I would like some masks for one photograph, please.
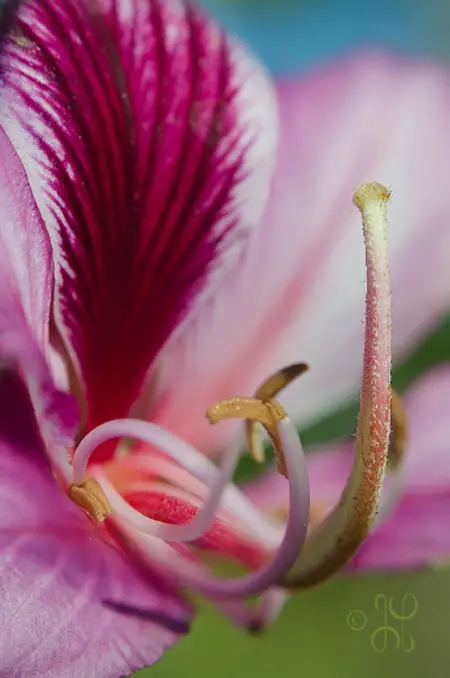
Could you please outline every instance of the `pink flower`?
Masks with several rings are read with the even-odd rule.
[[[363,250],[359,224],[350,214],[350,198],[362,176],[384,168],[365,165],[367,144],[396,165],[404,148],[375,135],[373,106],[381,94],[410,82],[411,98],[430,85],[430,110],[396,104],[385,116],[414,119],[413,132],[441,120],[437,105],[447,79],[438,68],[403,66],[372,56],[299,84],[300,100],[293,85],[279,87],[282,133],[274,191],[262,222],[277,148],[277,121],[271,84],[246,52],[200,12],[180,0],[27,0],[4,49],[0,135],[0,353],[5,366],[1,374],[0,611],[0,666],[4,674],[117,676],[154,662],[187,628],[191,613],[181,594],[186,587],[205,594],[245,628],[257,628],[275,616],[285,596],[282,586],[303,586],[323,580],[346,563],[363,540],[376,513],[388,449],[390,421],[390,282],[387,258],[385,211],[389,192],[378,184],[363,185],[354,198],[363,215],[367,273],[365,355],[351,323],[363,317]],[[350,249],[346,293],[356,284],[359,293],[342,315],[342,336],[333,324],[332,364],[338,362],[350,372],[339,386],[335,370],[330,399],[323,396],[331,385],[318,360],[319,380],[313,393],[328,405],[353,388],[363,367],[357,459],[344,500],[308,539],[309,491],[302,450],[294,425],[280,405],[267,397],[279,389],[273,383],[254,398],[233,398],[252,391],[260,379],[292,359],[298,323],[311,300],[327,301],[313,312],[327,315],[339,275],[343,243]],[[229,481],[240,453],[229,421],[213,428],[204,422],[207,407],[211,422],[239,416],[263,424],[274,441],[279,467],[288,476],[289,512],[287,524],[268,519]],[[417,192],[417,174],[388,172],[387,180],[401,185],[418,223],[409,218],[400,250],[415,251],[422,234],[421,200],[442,199],[439,191]],[[406,298],[404,333],[396,336],[396,346],[438,316],[444,302],[436,282],[426,289],[411,321]],[[249,570],[241,579],[223,580],[211,574],[208,556],[235,559]],[[367,85],[367,67],[377,89],[370,107],[354,110],[362,84]],[[346,152],[350,168],[342,184],[329,181],[332,163]],[[441,276],[436,253],[444,259],[448,250],[432,248],[428,232],[421,256],[434,257],[433,276]],[[394,247],[394,284],[403,289],[406,268]],[[331,129],[342,146],[322,153],[323,129]],[[220,470],[206,457],[221,450]],[[436,143],[433,167],[446,156]],[[286,382],[302,368],[277,373]],[[246,605],[251,594],[260,596],[255,606]],[[65,495],[94,518],[91,522]],[[294,359],[303,357],[300,341]]]

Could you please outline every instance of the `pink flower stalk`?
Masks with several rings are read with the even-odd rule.
[[[363,217],[367,274],[365,350],[354,354],[348,390],[362,362],[361,406],[355,463],[341,499],[326,521],[308,535],[309,487],[301,445],[293,423],[273,396],[303,369],[280,370],[253,398],[247,397],[260,378],[283,365],[277,350],[287,342],[302,299],[316,281],[316,268],[336,226],[322,216],[319,229],[294,212],[295,228],[286,219],[283,185],[292,204],[306,180],[284,183],[285,145],[305,139],[303,158],[314,158],[320,147],[307,127],[328,104],[330,77],[319,76],[316,97],[314,81],[305,82],[305,106],[297,107],[299,127],[295,136],[285,117],[293,114],[280,89],[282,131],[275,188],[262,221],[277,145],[277,116],[270,82],[244,50],[198,10],[179,0],[27,0],[3,50],[0,122],[0,353],[5,366],[1,374],[0,613],[0,667],[5,674],[118,676],[154,662],[186,630],[192,612],[182,597],[185,589],[201,592],[245,628],[257,629],[276,615],[286,595],[282,588],[315,585],[344,566],[364,539],[375,518],[386,465],[390,422],[390,280],[387,260],[386,203],[390,193],[378,184],[364,185],[354,196]],[[232,418],[248,419],[251,433],[260,422],[270,436],[290,493],[287,522],[268,519],[230,480],[240,453]],[[326,194],[310,199],[332,206],[338,195],[350,212],[350,198],[365,167],[358,163],[354,186],[329,189],[321,172],[316,175]],[[215,555],[237,561],[247,570],[241,578],[226,580],[215,576],[209,566]],[[392,73],[392,62],[375,59],[375,78],[416,81],[413,68]],[[423,323],[435,318],[444,301],[426,289],[431,303],[417,309]],[[358,68],[350,62],[342,73],[358,89]],[[364,261],[360,236],[351,256]],[[426,77],[440,84],[443,73],[425,70]],[[369,138],[373,131],[372,118],[360,122]],[[221,450],[219,469],[206,455]],[[259,595],[255,606],[246,604],[249,595]]]
[[[401,472],[393,484],[387,482],[384,490],[389,498],[385,511],[380,512],[369,536],[348,565],[348,572],[363,571],[382,572],[448,564],[450,557],[450,538],[442,518],[448,514],[450,503],[449,482],[450,468],[448,450],[448,404],[450,396],[450,370],[446,364],[422,376],[406,394],[404,400],[405,413],[408,424],[406,439],[404,443],[404,463]],[[323,520],[338,500],[352,463],[353,444],[350,440],[311,449],[306,457],[312,499],[311,508],[312,525]],[[250,484],[247,489],[249,497],[269,514],[280,516],[288,506],[286,488],[282,478],[276,475],[269,475]]]

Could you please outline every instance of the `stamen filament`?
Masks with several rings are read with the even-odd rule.
[[[269,586],[275,584],[292,565],[303,545],[307,532],[309,512],[309,489],[305,458],[296,429],[286,416],[277,424],[280,443],[286,461],[289,483],[289,516],[284,537],[271,561],[260,570],[235,580],[222,580],[213,576],[203,577],[196,585],[197,589],[213,598],[225,599],[261,593]],[[137,533],[152,539],[156,536],[165,541],[195,541],[209,528],[220,501],[222,492],[228,480],[228,474],[235,465],[238,453],[234,451],[216,474],[214,488],[203,508],[189,524],[179,525],[167,525],[146,517],[131,507],[109,483],[100,471],[95,474],[113,508],[113,516]],[[97,446],[114,437],[133,437],[159,447],[181,465],[186,466],[185,455],[186,447],[191,455],[193,449],[166,431],[150,423],[125,418],[103,424],[86,436],[75,452],[74,465],[76,479],[84,475],[87,462]],[[196,465],[190,462],[191,472]],[[186,580],[186,585],[193,583]]]
[[[317,584],[336,573],[348,562],[367,535],[376,516],[387,463],[390,427],[390,381],[391,359],[390,328],[390,282],[387,245],[386,203],[390,196],[389,191],[377,182],[359,187],[354,196],[354,201],[362,214],[366,253],[367,281],[366,304],[366,325],[362,383],[355,458],[352,471],[338,505],[312,533],[293,568],[283,580],[284,585],[294,588],[301,588]]]
[[[143,561],[158,571],[176,587],[193,589],[204,595],[208,595],[210,584],[211,575],[204,565],[190,559],[186,560],[183,554],[165,542],[130,528],[126,523],[121,523],[120,528],[133,543]],[[252,607],[239,600],[215,598],[214,602],[217,608],[247,630],[256,631],[260,630],[276,618],[288,597],[288,592],[278,587],[269,587],[258,599]]]
[[[297,429],[287,417],[278,423],[279,437],[285,454],[289,483],[289,515],[285,533],[281,543],[270,561],[258,571],[235,579],[226,580],[213,576],[195,563],[183,559],[183,566],[177,565],[178,558],[174,553],[171,562],[173,569],[172,575],[178,585],[193,589],[213,599],[220,600],[228,600],[262,593],[269,587],[277,583],[294,562],[306,538],[309,513],[309,490],[305,459]],[[154,536],[134,528],[122,514],[113,515],[121,527],[131,538],[144,554],[148,550],[150,563],[161,557],[161,550],[170,545],[155,540]],[[103,483],[101,476],[97,476],[98,480]],[[107,486],[104,491],[108,495]]]
[[[136,529],[151,536],[168,541],[190,542],[200,538],[212,524],[224,490],[234,472],[240,448],[234,447],[225,458],[221,468],[217,470],[212,490],[204,506],[190,523],[181,525],[170,525],[148,518],[130,506],[99,471],[96,475],[111,506],[113,513],[120,516]],[[157,446],[181,465],[186,467],[196,475],[196,463],[187,463],[198,454],[194,449],[168,432],[152,424],[137,420],[125,419],[109,422],[100,426],[85,437],[75,452],[74,463],[75,480],[84,476],[88,460],[98,445],[112,438],[119,437],[132,437]],[[274,560],[276,574],[280,564],[293,562],[305,539],[309,512],[309,493],[306,469],[300,442],[294,427],[290,424],[294,432],[294,444],[292,435],[287,434],[288,447],[285,451],[281,437],[280,442],[284,454],[292,456],[290,465],[286,457],[288,468],[292,467],[293,475],[290,481],[290,495],[291,501],[290,520],[280,549],[281,553]],[[273,404],[265,407],[264,415],[272,426],[277,408]],[[240,416],[247,416],[246,411]]]
[[[101,484],[114,513],[120,513],[135,528],[166,541],[194,541],[202,536],[212,523],[224,490],[235,470],[239,455],[239,448],[233,447],[224,457],[223,463],[214,480],[212,489],[203,507],[190,523],[181,525],[165,524],[143,515],[128,504],[105,477],[101,477]],[[132,419],[112,420],[101,425],[88,434],[82,441],[76,451],[73,459],[75,478],[83,477],[86,470],[87,463],[96,448],[107,440],[124,437],[134,438],[158,447],[183,467],[187,464],[185,458],[199,453],[168,432],[150,423]]]

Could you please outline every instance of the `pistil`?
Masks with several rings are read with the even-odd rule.
[[[283,581],[287,587],[302,588],[318,584],[339,571],[351,558],[367,536],[377,514],[388,459],[391,415],[391,391],[390,384],[391,362],[390,280],[388,259],[386,206],[390,196],[390,191],[379,183],[370,183],[360,187],[354,194],[354,204],[361,210],[366,251],[367,285],[366,296],[366,320],[362,383],[355,458],[351,474],[337,506],[311,533],[296,563]]]

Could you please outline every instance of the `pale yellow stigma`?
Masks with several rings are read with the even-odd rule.
[[[383,185],[377,182],[363,184],[357,189],[353,196],[353,201],[356,207],[360,210],[362,218],[364,235],[369,256],[379,256],[383,250],[387,256],[387,206],[391,195],[391,191]],[[385,268],[388,268],[387,258]]]
[[[97,522],[102,523],[111,514],[112,510],[103,490],[98,481],[93,478],[87,478],[80,484],[73,484],[68,487],[68,497],[78,506],[84,510]]]
[[[379,182],[372,182],[361,185],[355,192],[353,198],[353,202],[360,211],[364,211],[370,202],[376,201],[387,202],[391,196],[391,191]]]
[[[391,193],[386,187],[378,183],[363,184],[354,194],[353,201],[362,214],[366,265],[366,320],[360,406],[355,454],[352,470],[339,500],[323,521],[313,528],[296,562],[283,581],[286,586],[294,588],[303,588],[316,585],[338,572],[351,558],[369,533],[377,514],[388,458],[392,454],[394,466],[398,450],[389,447],[391,427],[391,389],[390,384],[391,362],[390,281],[387,234],[387,206]]]

